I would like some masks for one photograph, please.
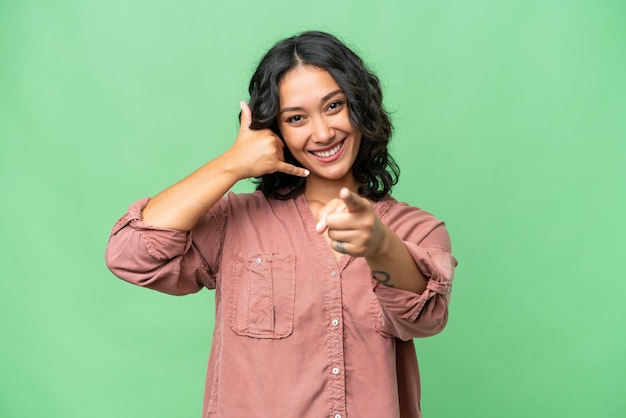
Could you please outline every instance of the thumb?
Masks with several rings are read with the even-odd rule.
[[[316,233],[323,233],[328,227],[326,219],[329,214],[343,211],[343,205],[339,199],[333,199],[318,211],[316,218],[318,222],[315,227]]]
[[[316,224],[315,229],[318,234],[322,233],[327,229],[326,218],[329,212],[329,210],[325,208],[323,208],[318,212],[317,217],[318,222]]]
[[[240,101],[241,112],[240,117],[240,122],[241,128],[239,129],[249,129],[249,127],[252,122],[252,114],[251,110],[249,106],[244,100]]]

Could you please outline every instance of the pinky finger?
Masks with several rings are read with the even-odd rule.
[[[310,171],[304,168],[298,167],[287,163],[281,162],[277,167],[280,172],[296,176],[303,177],[307,177],[310,173]]]

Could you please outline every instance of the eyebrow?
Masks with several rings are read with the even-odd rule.
[[[343,93],[342,89],[337,89],[325,95],[320,101],[321,102],[327,101],[329,99],[338,94]],[[282,108],[279,112],[279,114],[292,111],[300,111],[305,109],[302,107],[285,107],[287,108]]]

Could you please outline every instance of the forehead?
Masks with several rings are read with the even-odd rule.
[[[339,85],[325,69],[306,65],[296,67],[287,72],[279,84],[279,97],[281,106],[302,105],[309,102],[315,103],[320,101],[329,93],[340,89]]]

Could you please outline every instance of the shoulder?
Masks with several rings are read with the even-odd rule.
[[[380,216],[393,221],[410,221],[413,223],[421,223],[425,222],[430,223],[444,223],[440,219],[436,218],[433,214],[419,207],[411,205],[405,202],[399,201],[392,196],[388,196],[377,204],[381,206],[381,215]]]
[[[392,197],[388,196],[377,204],[377,211],[381,221],[391,228],[400,236],[411,236],[418,239],[425,237],[431,233],[434,229],[445,229],[445,223],[436,217],[431,213],[418,207],[399,201]]]

